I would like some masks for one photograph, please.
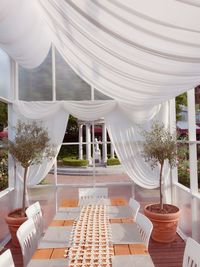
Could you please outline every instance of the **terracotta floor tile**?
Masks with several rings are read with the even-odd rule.
[[[116,198],[111,198],[111,205],[114,206],[120,206],[127,205],[127,200],[126,200],[122,197],[118,197]]]
[[[128,244],[116,244],[118,245],[114,245],[114,254],[117,255],[130,255],[130,252]]]
[[[72,226],[74,222],[74,220],[65,220],[64,223],[63,227],[64,226]]]
[[[54,247],[53,252],[51,256],[51,259],[59,259],[64,258],[64,256],[66,252],[65,251],[69,249],[67,248],[55,248]]]
[[[50,259],[51,256],[53,251],[53,248],[50,248],[46,249],[37,249],[32,257],[32,259]]]
[[[134,219],[132,218],[123,218],[121,219],[122,223],[135,223]]]
[[[50,224],[49,226],[64,226],[65,221],[63,220],[53,220]]]
[[[148,254],[148,251],[145,245],[143,244],[129,244],[130,253],[133,254]]]
[[[61,205],[59,206],[64,207],[77,207],[78,205],[78,200],[74,199],[65,199],[61,201]]]
[[[121,223],[123,221],[119,218],[112,218],[114,219],[109,219],[110,223]]]

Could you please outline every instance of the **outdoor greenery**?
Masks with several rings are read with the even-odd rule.
[[[78,166],[80,167],[84,167],[88,165],[88,160],[84,160],[83,158],[83,160],[71,158],[66,157],[61,161],[63,161],[63,165],[67,166],[71,166],[78,167]]]
[[[0,102],[0,131],[4,131],[3,130],[7,125],[7,116],[8,118],[7,109],[7,104],[2,102]]]
[[[67,127],[67,134],[74,135],[74,134],[78,134],[78,128],[77,119],[71,115],[69,115],[69,117]]]
[[[12,156],[15,161],[19,162],[24,169],[24,175],[23,179],[24,183],[23,189],[22,210],[21,215],[24,216],[25,214],[25,197],[26,191],[27,175],[28,169],[31,165],[38,164],[42,162],[44,158],[51,159],[55,154],[53,146],[49,144],[50,139],[49,139],[47,130],[45,129],[34,121],[30,123],[26,123],[19,121],[14,129],[15,131],[15,136],[14,140],[7,140],[6,145],[9,152]]]
[[[120,165],[120,162],[118,158],[108,158],[107,161],[107,166]]]
[[[185,186],[189,188],[190,188],[190,171],[189,160],[182,160],[184,161],[180,161],[178,165],[178,179],[179,183],[180,183]],[[198,173],[197,173],[198,175],[198,187],[200,190],[200,160],[197,161]]]
[[[72,157],[76,158],[78,153],[78,145],[62,145],[58,155],[58,159],[61,159],[65,157]]]
[[[176,97],[176,120],[178,121],[182,119],[181,114],[182,108],[183,106],[187,106],[187,94],[186,92]]]
[[[163,210],[163,197],[162,193],[163,169],[165,161],[167,160],[171,168],[175,167],[177,164],[177,147],[176,134],[171,134],[169,130],[165,128],[164,124],[163,123],[161,124],[155,121],[152,125],[151,129],[148,131],[143,131],[142,134],[144,137],[143,150],[142,155],[144,158],[146,162],[150,162],[152,169],[160,165],[159,186],[160,184],[160,209]]]
[[[6,152],[2,149],[1,151],[0,149],[0,190],[3,190],[7,188],[8,186],[8,156]]]
[[[184,161],[179,162],[178,167],[178,179],[179,183],[180,183],[189,188],[190,186],[190,175],[189,162],[188,160],[184,160]]]

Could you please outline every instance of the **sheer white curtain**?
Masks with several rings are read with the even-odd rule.
[[[126,172],[133,181],[137,184],[145,188],[149,188],[149,189],[158,187],[159,183],[159,168],[152,170],[149,164],[145,162],[144,158],[142,156],[142,144],[143,138],[141,134],[143,130],[148,130],[151,125],[152,121],[152,117],[150,113],[149,119],[146,115],[146,119],[139,123],[138,119],[136,116],[138,124],[134,122],[134,113],[133,116],[127,116],[127,114],[122,111],[120,106],[118,106],[110,113],[105,116],[108,132],[115,149],[117,155]],[[168,127],[168,104],[167,104],[160,106],[159,111],[155,113],[153,119],[162,122]]]
[[[39,0],[39,5],[41,12],[43,18],[49,26],[52,36],[52,41],[62,56],[74,70],[81,77],[94,87],[118,101],[130,104],[140,109],[149,105],[155,105],[174,97],[182,92],[193,88],[200,83],[200,28],[198,20],[199,7],[172,0],[167,1],[153,0],[149,4],[145,0],[141,0],[109,1],[105,0],[99,1],[87,0],[89,1],[64,0]]]
[[[60,149],[66,128],[67,123],[69,114],[63,109],[58,105],[54,103],[40,103],[34,102],[28,103],[23,102],[19,102],[14,104],[11,119],[9,122],[10,129],[12,130],[12,126],[15,126],[18,120],[24,121],[25,122],[35,120],[45,128],[47,128],[50,139],[50,143],[55,145],[56,157]],[[38,184],[48,173],[54,164],[55,158],[51,160],[44,160],[42,164],[30,166],[28,174],[27,185],[33,185]],[[17,162],[16,167],[15,181],[16,197],[16,206],[20,206],[21,204],[22,189],[24,169]],[[11,135],[12,139],[14,136],[14,130]]]
[[[41,18],[40,12],[38,8],[35,0],[0,0],[0,47],[4,49],[10,56],[20,64],[27,68],[32,68],[36,67],[41,64],[47,55],[51,45],[51,41],[48,27]]]
[[[108,130],[118,156],[125,170],[131,179],[140,186],[147,188],[154,188],[158,187],[158,171],[156,168],[153,172],[147,163],[146,164],[141,156],[142,145],[141,130],[149,128],[153,119],[159,120],[164,122],[167,127],[168,123],[168,104],[158,105],[151,110],[147,108],[146,112],[142,111],[137,111],[134,115],[135,108],[130,106],[126,109],[124,105],[115,101],[85,101],[77,102],[71,101],[49,102],[27,102],[19,101],[13,104],[13,119],[12,124],[15,125],[18,119],[26,121],[29,120],[39,120],[48,130],[50,138],[52,144],[56,145],[57,152],[58,154],[63,139],[69,114],[71,114],[79,119],[91,121],[104,116]],[[51,168],[54,162],[54,158],[52,161],[45,161],[39,166],[35,165],[30,167],[28,178],[28,185],[34,185],[40,182],[47,174]],[[18,183],[17,188],[18,192],[20,192],[23,169],[18,166],[17,171],[17,179]]]
[[[153,0],[149,3],[145,0],[107,1],[108,0],[97,1],[89,0],[85,1],[67,0],[2,0],[0,4],[0,45],[8,54],[25,67],[32,68],[40,64],[47,54],[51,41],[64,58],[77,74],[94,87],[113,98],[140,108],[149,105],[156,105],[198,85],[200,81],[200,36],[199,13],[199,5],[196,0],[175,1],[171,0],[165,1]]]
[[[71,101],[67,102],[63,101],[57,102],[26,102],[20,101],[13,104],[12,121],[10,124],[15,125],[18,120],[27,121],[35,120],[40,122],[48,131],[50,139],[50,143],[54,145],[56,149],[56,157],[60,149],[65,132],[67,124],[69,113],[80,119],[85,120],[94,120],[104,116],[112,110],[116,105],[116,101],[104,101],[90,102],[92,101],[75,102]],[[50,161],[46,160],[40,165],[34,165],[29,168],[29,173],[27,183],[29,185],[34,185],[40,182],[47,174],[53,165],[55,158]],[[23,174],[23,169],[18,166],[17,180],[21,182]]]

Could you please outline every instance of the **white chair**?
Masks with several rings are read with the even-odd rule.
[[[153,227],[153,225],[151,221],[144,215],[139,212],[138,213],[136,218],[136,222],[140,233],[143,241],[144,242],[147,249],[148,249],[149,243],[149,241]]]
[[[26,267],[31,258],[37,247],[37,239],[35,225],[32,218],[26,221],[18,228],[17,233],[17,237],[20,244],[21,249],[23,258],[23,266]]]
[[[7,249],[5,252],[0,255],[0,266],[5,267],[15,267],[15,266],[12,255],[10,249]]]
[[[44,222],[41,207],[39,202],[36,202],[30,206],[26,209],[26,214],[28,218],[28,219],[32,218],[34,222],[36,230],[38,242],[41,237],[43,233],[44,227]]]
[[[79,188],[79,206],[90,204],[95,204],[99,203],[99,204],[103,202],[104,200],[108,198],[108,188],[102,187],[97,187],[99,188],[94,187],[90,187],[88,188]]]
[[[137,202],[134,198],[130,198],[129,202],[129,206],[130,206],[132,210],[132,214],[135,221],[137,216],[137,215],[140,208],[140,206],[139,202]]]
[[[195,241],[194,239],[190,238],[188,238],[186,244],[185,250],[184,252],[183,263],[182,267],[200,267],[200,244]]]

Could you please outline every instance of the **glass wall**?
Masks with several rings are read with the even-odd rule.
[[[198,188],[200,193],[200,86],[199,86],[195,88],[195,114],[196,128],[197,150],[197,165],[198,181]]]
[[[10,59],[6,53],[1,49],[0,50],[0,97],[2,97],[8,99],[10,95],[10,91],[11,81],[10,74],[11,76],[11,64]]]
[[[191,236],[199,242],[200,242],[199,230],[197,231],[200,222],[199,217],[199,211],[198,211],[200,200],[200,170],[199,155],[200,147],[199,149],[200,142],[199,138],[200,134],[199,119],[200,115],[199,96],[199,87],[198,87],[176,98],[176,120],[177,130],[179,134],[178,147],[178,183],[174,182],[174,203],[180,207],[181,211],[181,216],[179,226],[182,232],[187,236]],[[174,181],[176,181],[176,178],[174,174]]]
[[[56,49],[54,54],[54,50],[51,49],[47,57],[43,63],[38,67],[34,69],[25,69],[19,66],[19,99],[26,101],[40,101],[63,100],[70,101],[92,100],[92,90],[91,86],[78,76],[70,66],[69,66]],[[105,95],[96,89],[94,89],[94,100],[107,100],[112,99]],[[55,96],[53,100],[53,95]]]
[[[77,100],[75,101],[84,100],[90,100],[91,98],[91,88],[89,84],[88,84],[79,77],[70,67],[56,50],[55,56],[56,54],[56,99],[59,100]]]
[[[48,101],[52,100],[52,60],[51,49],[47,57],[43,63],[38,67],[34,69],[26,69],[22,67],[19,66],[19,98],[20,100],[29,101]]]
[[[7,188],[8,186],[8,155],[7,151],[5,151],[3,144],[3,139],[7,137],[8,135],[8,130],[7,126],[8,120],[7,114],[8,116],[7,108],[7,104],[0,101],[0,192]]]
[[[94,89],[94,100],[111,100],[112,98],[102,93],[96,89]]]
[[[190,186],[190,182],[189,161],[189,154],[188,133],[188,114],[187,97],[187,93],[183,93],[183,94],[178,96],[176,99],[176,122],[178,138],[179,142],[178,149],[178,182],[183,185],[189,188]]]

